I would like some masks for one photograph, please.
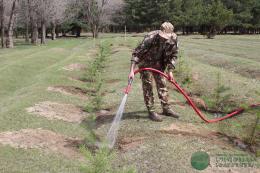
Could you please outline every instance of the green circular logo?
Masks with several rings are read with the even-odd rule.
[[[210,158],[208,154],[206,152],[198,151],[200,152],[196,152],[192,154],[191,159],[191,163],[192,167],[198,170],[203,170],[207,168],[210,162]]]

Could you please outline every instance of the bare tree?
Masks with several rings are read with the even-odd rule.
[[[67,0],[40,0],[39,9],[38,9],[40,17],[41,27],[41,43],[44,44],[46,43],[46,30],[47,26],[48,26],[52,27],[51,28],[52,41],[56,39],[56,26],[60,24],[60,23],[64,17],[65,8],[64,4],[66,4]]]
[[[17,1],[19,0],[13,0],[12,6],[10,14],[10,16],[8,24],[6,39],[6,47],[8,48],[12,48],[14,47],[13,36],[13,30],[15,22],[15,18],[16,12],[15,12],[17,4]]]
[[[56,35],[58,34],[57,29],[56,31],[58,25],[59,25],[63,22],[66,17],[65,13],[67,6],[67,4],[72,0],[53,0],[52,7],[49,13],[50,14],[52,15],[50,16],[49,17],[51,21],[52,31],[52,39],[56,39]]]
[[[40,0],[40,13],[41,17],[40,15],[41,25],[41,44],[46,44],[46,11],[47,1],[49,0]]]
[[[18,6],[17,8],[16,27],[20,29],[22,29],[25,38],[25,42],[28,43],[29,43],[30,24],[29,7],[29,0],[19,0]]]
[[[25,42],[28,43],[29,43],[29,29],[30,21],[29,6],[29,0],[26,0],[25,3],[25,10],[24,8],[25,16],[25,26],[26,30],[25,37]]]
[[[26,29],[26,40],[28,40],[29,36],[29,31],[31,31],[31,43],[35,45],[39,43],[38,37],[40,36],[41,40],[41,44],[45,44],[46,42],[47,28],[50,27],[52,31],[51,33],[52,35],[52,39],[56,39],[56,26],[60,25],[63,21],[67,2],[72,1],[70,0],[20,0],[22,1],[21,6],[19,21],[20,26],[25,27]],[[31,29],[29,29],[29,26],[31,26]]]
[[[94,38],[98,37],[98,33],[102,25],[102,18],[104,18],[106,10],[107,6],[108,8],[109,0],[84,0],[85,8],[86,9],[85,11],[86,17],[88,24],[89,25]]]
[[[0,0],[0,20],[1,34],[1,47],[4,48],[5,46],[4,41],[5,43],[4,38],[5,33],[4,30],[4,14],[5,10],[4,5],[4,0]]]
[[[122,8],[123,6],[123,1],[121,0],[83,0],[84,4],[84,8],[83,11],[86,17],[87,22],[90,28],[94,38],[98,37],[98,34],[101,29],[105,26],[111,24],[112,20],[112,15],[113,17],[114,13],[118,11],[118,9]]]
[[[39,0],[28,0],[29,12],[30,19],[31,25],[31,42],[33,45],[37,45],[39,42],[38,38],[39,36],[38,28],[39,24],[38,26],[39,10],[38,12],[39,4]]]
[[[101,23],[105,26],[121,26],[121,29],[125,24],[125,16],[123,11],[125,7],[125,3],[124,0],[110,0],[110,1],[105,11],[105,14],[101,21]],[[112,29],[114,29],[113,27]]]

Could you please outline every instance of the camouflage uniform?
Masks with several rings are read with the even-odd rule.
[[[178,50],[178,46],[177,35],[174,33],[171,34],[171,38],[164,41],[159,35],[159,30],[153,31],[147,34],[142,42],[133,52],[131,61],[133,61],[141,68],[150,67],[164,72],[167,68],[168,72],[173,71],[175,63],[177,59]],[[154,112],[154,100],[152,88],[152,75],[156,83],[157,90],[159,98],[161,102],[163,109],[169,109],[168,96],[168,91],[166,85],[166,79],[158,74],[147,71],[143,71],[141,74],[142,83],[144,99],[147,108],[149,112]]]

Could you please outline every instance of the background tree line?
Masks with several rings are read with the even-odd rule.
[[[171,22],[175,25],[176,29],[184,34],[190,34],[197,32],[203,34],[207,33],[209,37],[219,32],[226,33],[230,32],[240,34],[253,34],[260,33],[260,0],[125,0],[124,15],[126,23],[130,31],[137,31],[141,32],[147,30],[158,28],[161,22],[166,20]],[[123,20],[114,19],[118,22]],[[123,26],[122,22],[119,26]]]
[[[57,37],[71,35],[78,37],[81,35],[82,30],[88,31],[92,32],[93,37],[98,37],[99,31],[108,32],[123,32],[126,28],[128,32],[139,32],[148,31],[159,28],[162,21],[170,21],[175,25],[176,29],[184,34],[191,34],[196,33],[207,34],[209,38],[213,37],[216,33],[256,34],[260,34],[260,0],[0,0],[0,25],[1,47],[12,48],[14,45],[13,37],[23,36],[26,42],[34,45],[46,43],[46,37],[50,37],[53,41]]]
[[[12,48],[14,45],[13,37],[23,36],[26,42],[35,45],[46,43],[46,37],[49,37],[53,40],[60,36],[65,36],[69,33],[78,37],[80,36],[82,30],[90,31],[93,33],[93,37],[97,37],[100,30],[106,26],[110,25],[112,21],[112,17],[117,8],[121,8],[121,0],[0,0],[0,23],[1,47]]]

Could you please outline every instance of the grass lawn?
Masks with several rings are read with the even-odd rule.
[[[89,133],[85,123],[78,124],[57,120],[49,120],[43,117],[28,113],[25,109],[38,103],[46,101],[75,105],[81,107],[86,106],[91,99],[83,99],[74,95],[69,95],[48,91],[48,86],[72,86],[84,89],[90,88],[88,83],[69,79],[82,77],[86,70],[76,71],[69,71],[62,69],[66,66],[77,63],[89,66],[99,51],[98,45],[105,41],[111,45],[111,53],[106,59],[102,75],[103,84],[102,89],[102,108],[110,111],[113,116],[123,95],[123,90],[127,83],[131,53],[131,51],[142,39],[142,35],[129,35],[126,39],[118,34],[104,34],[94,43],[92,39],[59,39],[55,41],[50,41],[44,46],[32,46],[19,43],[13,50],[4,49],[0,51],[0,132],[42,128],[69,137],[85,138]],[[175,133],[161,133],[162,129],[168,128],[173,124],[177,124],[187,128],[195,126],[209,131],[214,130],[236,138],[244,139],[248,137],[256,116],[252,113],[244,113],[234,118],[213,124],[204,124],[187,104],[183,106],[177,105],[172,105],[175,110],[181,114],[180,120],[164,117],[163,123],[156,123],[148,120],[141,90],[141,82],[138,75],[135,79],[133,87],[128,99],[124,116],[119,133],[118,142],[115,149],[115,156],[112,162],[114,166],[120,168],[131,165],[141,172],[193,172],[197,172],[191,167],[190,160],[192,153],[202,150],[207,152],[213,160],[217,154],[232,154],[236,153],[251,155],[249,151],[244,151],[234,146],[224,138],[218,139],[198,135]],[[205,39],[201,36],[180,36],[180,45],[184,60],[193,74],[198,74],[198,84],[204,92],[211,93],[216,83],[216,74],[220,74],[222,82],[231,89],[230,92],[241,98],[249,98],[247,102],[260,103],[260,48],[260,36],[218,36],[214,39]],[[14,148],[8,145],[0,145],[0,172],[74,172],[78,172],[83,160],[65,157],[62,153],[48,152],[38,149],[26,149],[22,147]],[[111,115],[106,120],[99,123],[95,131],[102,139],[110,126]],[[184,102],[183,96],[169,88],[171,100]],[[220,170],[212,165],[203,172],[219,171]],[[249,168],[233,170],[240,172],[248,172]],[[156,106],[160,112],[160,106],[157,98]],[[209,113],[208,118],[214,118]],[[256,163],[260,162],[258,158]]]

